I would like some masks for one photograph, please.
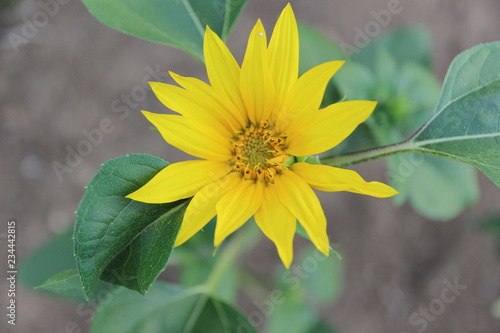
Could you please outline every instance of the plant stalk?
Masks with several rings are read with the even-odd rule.
[[[345,167],[365,162],[372,160],[397,154],[406,152],[419,151],[418,146],[412,141],[409,140],[399,143],[385,146],[367,150],[334,156],[322,158],[320,158],[321,164],[326,165],[337,167]]]
[[[236,235],[229,241],[229,243],[222,248],[222,253],[213,268],[205,284],[209,293],[210,294],[214,294],[218,284],[227,270],[233,268],[238,257],[246,250],[255,245],[260,238],[258,234],[259,229],[254,225],[250,225],[244,230],[238,230]],[[248,221],[247,224],[254,224],[253,221]]]

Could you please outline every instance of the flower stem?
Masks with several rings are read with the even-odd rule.
[[[252,221],[249,221],[248,224],[252,224],[245,229],[247,230],[239,230],[235,236],[230,240],[228,244],[223,247],[222,252],[211,272],[205,284],[206,287],[209,294],[214,294],[219,282],[227,270],[234,267],[235,262],[241,254],[252,246],[256,244],[259,239],[258,234],[258,229]]]
[[[356,152],[335,156],[320,158],[321,164],[337,167],[344,167],[384,157],[401,153],[414,151],[418,151],[418,145],[411,140],[408,140],[403,142],[367,150]]]

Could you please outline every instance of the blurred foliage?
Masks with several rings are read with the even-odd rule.
[[[294,262],[288,271],[280,267],[275,275],[275,289],[269,293],[269,299],[254,302],[262,313],[269,315],[265,332],[272,333],[282,333],[327,332],[332,333],[337,332],[318,316],[318,306],[332,304],[339,298],[343,288],[343,275],[342,264],[338,257],[333,255],[326,257],[315,249],[305,249]]]
[[[219,258],[215,253],[213,242],[216,218],[213,218],[201,231],[197,233],[181,246],[175,249],[171,260],[180,267],[179,283],[186,288],[193,287],[205,283],[208,277],[213,270],[216,263]],[[225,272],[214,291],[214,295],[218,298],[229,303],[234,303],[236,300],[237,289],[240,281],[239,270],[232,269]],[[224,246],[225,241],[221,246]]]
[[[73,232],[73,226],[70,226],[64,233],[54,236],[39,247],[21,262],[19,270],[19,277],[22,282],[29,286],[33,287],[38,286],[57,273],[68,270],[76,269],[75,259],[73,253],[73,242],[72,238]]]
[[[326,104],[344,99],[351,100],[375,100],[379,102],[372,116],[341,144],[326,154],[330,155],[378,147],[400,142],[408,138],[420,128],[429,118],[440,95],[441,87],[430,68],[431,58],[429,38],[425,30],[418,28],[407,28],[381,35],[365,47],[353,53],[351,57],[335,76],[325,95]],[[401,205],[407,200],[418,213],[428,218],[436,220],[448,220],[456,216],[472,203],[476,202],[479,194],[475,171],[471,166],[459,162],[416,153],[387,157],[389,171],[386,175],[387,181],[401,193],[393,198],[395,204]],[[301,64],[305,70],[328,57],[336,59],[344,59],[338,53],[340,48],[314,29],[301,25],[301,36],[317,42],[306,41],[307,50],[301,49]]]
[[[123,288],[115,293],[109,301],[99,307],[94,318],[91,333],[126,333],[189,332],[245,332],[252,333],[256,331],[245,316],[228,304],[211,296],[202,288],[184,289],[164,283],[156,282],[147,297]]]
[[[479,226],[480,229],[489,233],[493,236],[497,244],[498,250],[500,256],[500,214],[497,216],[492,216],[484,219],[480,221]]]
[[[0,12],[4,10],[12,8],[13,6],[19,2],[19,0],[4,0],[0,1]]]

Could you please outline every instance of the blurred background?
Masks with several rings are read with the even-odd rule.
[[[161,113],[164,109],[150,91],[139,88],[148,80],[171,82],[167,71],[205,79],[204,66],[180,50],[127,36],[103,25],[90,15],[79,0],[60,0],[45,21],[38,13],[48,1],[21,0],[0,2],[0,249],[2,267],[6,267],[6,225],[9,220],[17,221],[17,258],[20,263],[47,240],[64,232],[72,225],[75,211],[87,184],[104,161],[130,153],[148,153],[172,162],[182,161],[187,157],[164,142],[140,113],[142,109]],[[479,332],[500,332],[500,320],[493,317],[495,300],[500,297],[500,264],[496,239],[479,227],[482,220],[500,215],[500,190],[479,172],[480,199],[457,217],[447,222],[432,221],[421,216],[406,204],[398,208],[389,201],[347,193],[319,193],[329,222],[329,236],[342,256],[341,290],[335,303],[318,306],[321,316],[344,333]],[[401,1],[402,10],[381,27],[381,33],[410,25],[425,27],[431,36],[433,69],[439,80],[443,80],[450,63],[457,54],[477,44],[500,40],[500,2],[493,0],[476,0],[410,1]],[[87,332],[93,308],[40,292],[18,280],[17,289],[17,323],[15,327],[7,325],[4,313],[0,325],[1,332]],[[389,0],[309,0],[291,1],[298,19],[316,28],[338,43],[354,44],[358,31],[374,20],[373,13],[388,8]],[[237,59],[241,60],[248,34],[257,18],[262,18],[266,27],[270,30],[286,1],[250,0],[229,38],[229,44]],[[279,262],[273,244],[264,239],[243,261],[255,278],[271,291],[274,285],[266,281]],[[354,167],[367,180],[388,181],[385,162],[379,160]],[[80,144],[94,129],[99,129],[103,121],[112,124],[89,148]],[[459,286],[452,302],[438,302],[450,284]],[[247,314],[256,311],[256,303],[245,294],[239,302]],[[0,309],[7,307],[6,280],[2,277]],[[83,148],[86,156],[74,157],[71,152]],[[308,243],[298,239],[297,247],[309,247]],[[429,318],[421,313],[421,309],[430,309]],[[425,317],[426,324],[411,322]]]

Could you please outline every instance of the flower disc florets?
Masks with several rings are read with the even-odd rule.
[[[262,121],[260,125],[250,124],[242,131],[236,134],[232,143],[234,150],[234,156],[230,161],[233,170],[242,173],[245,179],[261,181],[267,183],[274,183],[274,176],[287,168],[282,164],[287,161],[290,156],[285,153],[286,137],[277,132],[274,127],[270,126],[269,121]]]

